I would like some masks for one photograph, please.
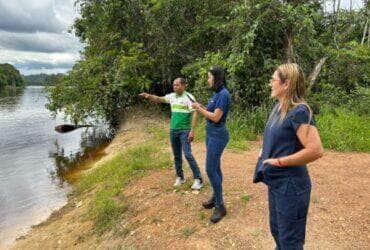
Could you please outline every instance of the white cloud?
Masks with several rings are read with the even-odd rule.
[[[65,29],[65,25],[55,14],[55,1],[45,0],[30,1],[24,0],[11,1],[5,0],[0,0],[0,29],[7,31],[16,32],[30,32],[30,33],[38,31],[51,32],[57,33],[61,32]]]
[[[66,72],[67,70],[71,69],[75,62],[80,59],[79,55],[75,53],[45,53],[24,51],[4,50],[0,50],[0,63],[9,63],[13,65],[20,70],[22,74],[29,74],[29,72],[37,73],[45,72],[45,70],[56,72],[55,70],[58,69],[62,72]]]
[[[0,46],[6,49],[22,51],[47,52],[51,53],[54,52],[71,52],[78,53],[78,51],[82,49],[82,47],[77,38],[70,34],[66,33],[59,34],[51,33],[40,32],[32,33],[13,33],[4,31],[0,31]]]
[[[74,5],[74,0],[0,0],[0,63],[10,63],[20,70],[23,74],[47,72],[64,72],[71,68],[75,62],[79,57],[79,52],[82,48],[82,45],[77,38],[67,32],[74,20],[78,15],[75,10]]]

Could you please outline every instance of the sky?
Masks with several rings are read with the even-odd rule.
[[[16,67],[24,75],[43,73],[64,73],[71,69],[75,62],[80,58],[79,53],[84,47],[73,34],[68,33],[68,29],[70,28],[78,14],[74,4],[74,0],[0,0],[0,63],[9,63]],[[362,6],[362,0],[353,0],[354,9]],[[341,0],[343,8],[349,8],[350,0]],[[328,12],[332,5],[328,4]]]
[[[358,9],[362,7],[363,5],[363,0],[352,0],[352,8],[354,9]],[[350,7],[350,0],[341,0],[341,7],[347,9],[351,8]],[[327,0],[326,3],[327,1],[326,8],[327,6],[327,11],[332,11],[333,7],[333,1]],[[338,2],[338,0],[335,1]]]
[[[21,73],[25,75],[41,73],[63,73],[68,71],[79,58],[79,53],[83,48],[77,37],[67,32],[78,14],[74,5],[74,0],[0,0],[0,63],[9,63],[16,67]]]

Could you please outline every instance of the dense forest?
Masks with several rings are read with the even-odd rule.
[[[23,76],[25,81],[26,85],[48,86],[56,85],[58,82],[62,80],[65,75],[60,73],[58,74],[46,74],[40,73],[42,74],[29,75]]]
[[[268,81],[275,68],[283,62],[296,62],[301,65],[307,77],[307,84],[310,93],[308,101],[316,113],[331,124],[336,124],[340,127],[352,126],[340,122],[356,119],[364,124],[369,119],[370,45],[370,4],[366,0],[360,9],[341,9],[341,1],[251,0],[226,1],[222,0],[124,0],[79,0],[75,2],[79,8],[81,16],[75,20],[72,30],[86,46],[82,54],[82,58],[56,87],[49,90],[49,109],[53,111],[63,110],[75,120],[82,120],[87,117],[102,117],[117,125],[122,110],[138,103],[137,93],[149,88],[150,82],[166,80],[170,81],[179,76],[186,76],[190,89],[196,97],[208,97],[210,93],[207,88],[205,79],[207,70],[211,65],[218,64],[226,68],[228,73],[228,87],[233,97],[233,113],[240,115],[234,117],[246,117],[244,122],[252,132],[260,133],[263,127],[265,117],[270,105]],[[340,116],[351,114],[352,118]]]
[[[7,64],[0,64],[0,93],[2,94],[5,92],[13,92],[23,88],[25,84],[24,80],[17,69],[16,69],[10,64],[5,63]]]

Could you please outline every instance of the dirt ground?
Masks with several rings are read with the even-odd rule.
[[[209,197],[211,190],[208,183],[201,192],[190,191],[192,181],[188,165],[184,166],[187,179],[185,186],[177,190],[172,187],[174,179],[174,169],[169,169],[152,171],[146,176],[132,182],[122,191],[127,200],[128,208],[116,229],[101,236],[94,234],[92,228],[92,222],[85,216],[91,194],[77,198],[72,196],[67,206],[52,215],[49,220],[33,228],[28,235],[17,240],[12,249],[156,249],[274,249],[274,243],[269,231],[268,217],[267,188],[262,184],[252,184],[252,177],[255,164],[260,146],[260,142],[250,142],[248,151],[237,152],[228,149],[223,155],[222,166],[224,177],[224,198],[228,212],[227,216],[216,225],[209,222],[211,211],[202,209],[201,203]],[[306,236],[306,249],[370,249],[370,153],[346,153],[326,151],[324,157],[308,166],[313,184]],[[149,135],[139,131],[134,122],[116,138],[108,148],[106,158]],[[203,176],[206,177],[204,166],[205,147],[203,143],[195,143],[192,148],[200,166]]]

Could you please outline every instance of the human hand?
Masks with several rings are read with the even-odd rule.
[[[189,133],[188,137],[188,141],[191,142],[194,140],[194,132],[192,129]]]
[[[147,99],[149,96],[150,95],[146,93],[142,93],[140,94],[139,95],[139,96]]]
[[[267,159],[263,161],[263,164],[269,164],[276,167],[283,167],[279,159],[277,158],[269,158],[271,159]]]
[[[197,102],[193,102],[191,105],[193,109],[198,110],[201,106],[202,105]]]

